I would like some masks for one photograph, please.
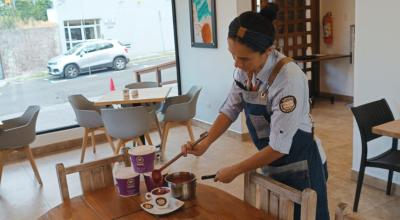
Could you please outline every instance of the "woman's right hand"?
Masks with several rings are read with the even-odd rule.
[[[182,145],[181,150],[181,151],[186,158],[187,154],[192,154],[196,156],[200,156],[205,153],[209,146],[209,144],[207,144],[207,138],[200,142],[195,146],[193,146],[193,142],[188,141],[186,144]]]

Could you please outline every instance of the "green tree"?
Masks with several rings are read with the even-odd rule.
[[[46,21],[48,19],[47,16],[47,9],[51,7],[52,3],[51,0],[37,0],[34,5],[31,0],[15,0],[15,7],[18,13],[19,17],[23,20],[29,20],[29,19]]]
[[[52,7],[52,0],[38,0],[34,1],[35,3],[31,0],[14,0],[12,5],[0,5],[0,28],[10,28],[14,27],[17,21],[21,21],[26,22],[30,20],[43,21],[48,21],[47,14],[47,9]],[[15,5],[15,8],[12,6]]]
[[[17,16],[17,12],[12,7],[5,5],[1,7],[0,8],[0,28],[7,28],[5,29],[13,28],[18,19]]]

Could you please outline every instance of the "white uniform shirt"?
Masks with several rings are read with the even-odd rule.
[[[267,110],[271,116],[271,123],[267,129],[259,127],[263,131],[258,131],[257,127],[257,123],[262,123],[259,116],[249,116],[256,128],[257,134],[259,138],[269,137],[270,140],[269,145],[275,150],[285,154],[289,153],[293,138],[298,129],[311,133],[312,124],[309,115],[309,100],[308,81],[305,74],[294,62],[290,62],[282,67],[279,73],[274,81],[268,91],[267,99],[253,98],[249,97],[248,93],[233,83],[231,90],[225,102],[219,110],[229,117],[234,122],[244,107],[244,101],[254,104],[261,104],[266,106]],[[266,87],[268,79],[272,70],[278,61],[286,56],[274,50],[268,58],[260,72],[255,75],[260,83],[258,94]],[[239,70],[234,78],[245,86],[248,79],[247,73]],[[293,102],[289,103],[296,105],[287,107],[285,100],[289,99]]]

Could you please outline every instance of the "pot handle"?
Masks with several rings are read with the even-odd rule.
[[[201,180],[211,179],[216,177],[216,174],[212,174],[214,175],[206,175],[201,177]]]

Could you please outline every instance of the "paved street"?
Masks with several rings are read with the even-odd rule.
[[[84,74],[72,79],[66,79],[49,76],[45,78],[39,79],[21,81],[12,81],[0,88],[0,120],[2,120],[19,115],[30,105],[41,105],[41,111],[39,115],[38,130],[46,130],[51,128],[75,124],[75,117],[71,108],[68,102],[67,97],[72,94],[82,94],[91,99],[95,99],[109,91],[109,85],[111,77],[114,81],[116,89],[122,89],[126,84],[137,81],[134,75],[134,70],[143,68],[147,66],[168,61],[173,60],[173,56],[151,61],[138,63],[130,62],[125,70],[119,71],[100,71],[90,74]],[[163,81],[176,79],[176,68],[171,68],[162,72]],[[147,74],[141,78],[144,81],[155,81],[155,74]],[[173,93],[177,93],[175,88]]]

